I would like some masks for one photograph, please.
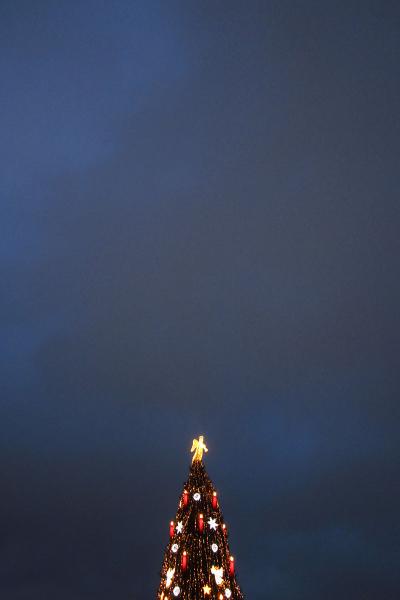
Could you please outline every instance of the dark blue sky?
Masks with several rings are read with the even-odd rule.
[[[396,1],[124,2],[2,1],[0,7],[0,104],[1,158],[0,431],[2,484],[0,498],[0,597],[5,600],[153,600],[168,530],[189,465],[189,446],[194,435],[205,433],[210,451],[205,463],[219,490],[240,580],[248,600],[398,600],[400,585],[399,523],[400,255],[399,181],[400,165],[400,9]]]

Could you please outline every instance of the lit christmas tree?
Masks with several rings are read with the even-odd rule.
[[[236,580],[234,557],[230,553],[228,542],[228,531],[219,504],[217,492],[207,474],[202,461],[203,453],[208,451],[201,435],[198,440],[193,441],[192,450],[194,454],[188,480],[184,486],[175,520],[170,522],[169,531],[170,540],[165,552],[161,573],[161,580],[157,595],[157,600],[226,600],[243,600],[243,595]]]

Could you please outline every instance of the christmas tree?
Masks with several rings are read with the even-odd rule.
[[[169,530],[170,540],[165,552],[161,573],[161,580],[157,596],[157,600],[220,600],[243,600],[243,596],[236,579],[234,558],[230,553],[228,542],[228,531],[219,504],[217,492],[207,474],[202,461],[203,453],[208,451],[201,435],[198,440],[193,441],[192,450],[194,454],[188,480],[184,486],[175,520],[170,522]]]

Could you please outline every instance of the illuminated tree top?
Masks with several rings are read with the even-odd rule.
[[[228,530],[219,503],[218,495],[206,471],[202,461],[203,453],[208,451],[203,437],[193,440],[191,452],[194,452],[188,478],[181,494],[175,520],[170,522],[169,529],[170,540],[165,552],[157,596],[157,600],[223,600],[240,600],[244,598],[236,579],[235,560],[230,551],[228,540]]]

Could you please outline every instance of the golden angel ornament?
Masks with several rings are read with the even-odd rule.
[[[203,456],[203,452],[208,452],[208,448],[206,446],[204,442],[204,436],[199,436],[199,439],[194,439],[192,445],[191,452],[194,452],[193,459],[192,457],[192,462],[199,461],[201,461]]]

